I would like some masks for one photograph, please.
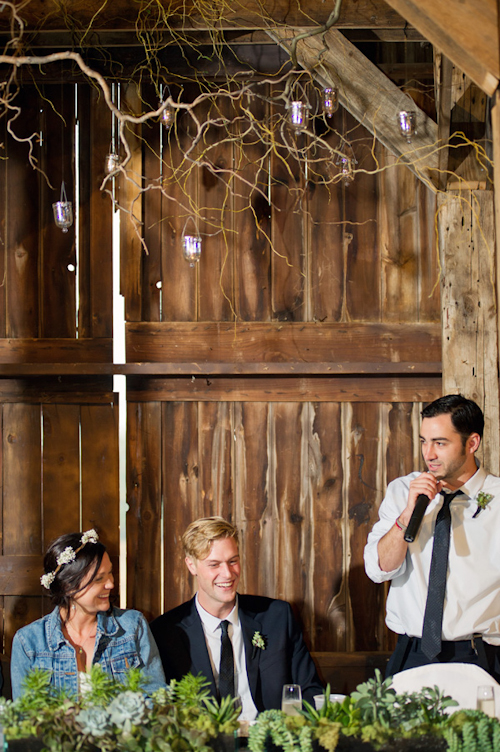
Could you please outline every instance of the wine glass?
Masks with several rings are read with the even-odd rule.
[[[302,707],[302,694],[300,685],[296,684],[284,684],[282,692],[282,700],[281,709],[288,715],[299,715],[299,711]]]
[[[477,709],[492,717],[495,717],[495,704],[494,687],[487,685],[480,685],[477,689]]]

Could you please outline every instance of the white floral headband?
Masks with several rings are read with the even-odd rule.
[[[67,564],[75,560],[77,553],[84,548],[85,545],[90,542],[95,544],[98,540],[98,535],[94,528],[83,533],[80,539],[80,546],[75,549],[70,546],[66,547],[58,556],[56,560],[58,566],[51,572],[45,574],[39,579],[44,588],[49,589],[57,574],[63,565]]]

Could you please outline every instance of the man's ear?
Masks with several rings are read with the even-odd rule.
[[[194,576],[198,575],[197,574],[196,560],[195,560],[189,556],[185,556],[185,562],[187,566],[190,573]]]
[[[481,438],[478,433],[472,433],[468,438],[466,444],[466,448],[468,448],[473,455],[478,449],[481,441]]]

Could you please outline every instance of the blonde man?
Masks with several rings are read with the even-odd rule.
[[[150,625],[160,652],[167,680],[179,679],[188,672],[206,675],[212,694],[217,697],[227,694],[240,697],[242,705],[241,720],[253,720],[258,712],[281,706],[282,685],[292,683],[301,684],[304,699],[313,702],[313,695],[322,693],[323,689],[315,668],[289,604],[283,601],[252,595],[242,595],[237,592],[240,576],[240,561],[237,529],[221,517],[196,519],[188,528],[182,538],[186,565],[197,581],[197,594],[193,599],[159,617]],[[231,663],[228,677],[227,662]]]

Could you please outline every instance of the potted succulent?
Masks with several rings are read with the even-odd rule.
[[[449,712],[457,703],[451,698],[443,695],[437,687],[423,688],[420,692],[397,694],[391,685],[391,679],[384,680],[378,670],[374,678],[358,686],[355,692],[340,703],[332,703],[329,698],[330,692],[327,686],[322,708],[317,710],[305,701],[304,708],[298,716],[288,716],[279,710],[270,710],[260,714],[249,732],[248,746],[252,752],[268,752],[270,746],[281,747],[286,752],[411,752],[495,752],[500,751],[500,722],[476,710]]]
[[[158,690],[149,698],[142,692],[143,674],[139,669],[131,669],[126,673],[124,683],[116,682],[97,665],[90,670],[88,690],[79,699],[51,687],[49,672],[33,670],[26,679],[23,694],[14,701],[3,700],[0,704],[0,722],[10,749],[22,744],[23,750],[29,748],[45,749],[60,752],[101,750],[107,752],[126,750],[132,752],[173,752],[211,752],[216,743],[227,734],[231,740],[234,749],[234,733],[238,726],[237,718],[240,710],[229,697],[219,703],[209,697],[205,677],[188,675],[180,681]]]

